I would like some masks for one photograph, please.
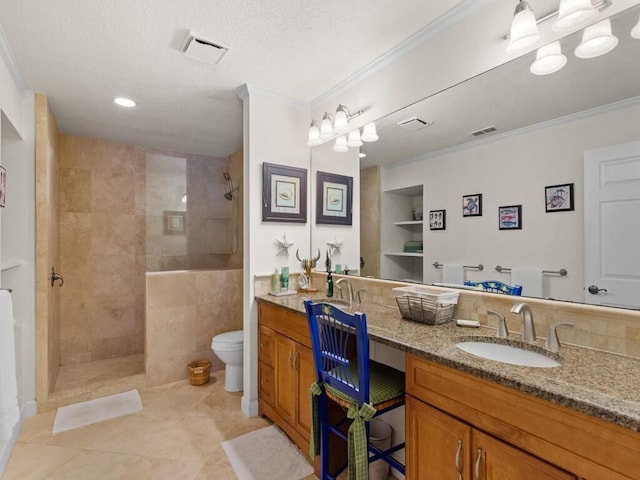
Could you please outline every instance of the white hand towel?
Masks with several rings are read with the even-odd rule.
[[[0,442],[10,440],[13,433],[13,428],[19,420],[20,415],[17,398],[17,387],[15,354],[14,333],[14,322],[12,310],[12,303],[10,293],[5,290],[0,290]]]
[[[442,283],[460,285],[464,285],[464,271],[462,265],[452,264],[444,264],[443,267]]]
[[[541,269],[536,269],[521,267],[513,267],[511,273],[511,286],[519,285],[523,287],[522,294],[523,296],[543,298],[543,274]]]

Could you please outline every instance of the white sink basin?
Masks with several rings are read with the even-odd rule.
[[[456,343],[456,347],[466,352],[476,356],[495,361],[514,365],[543,368],[551,368],[561,366],[559,362],[542,354],[509,345],[471,341],[464,341],[466,342]]]

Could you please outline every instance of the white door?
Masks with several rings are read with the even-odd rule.
[[[640,308],[640,141],[586,151],[584,156],[585,246],[585,303]]]

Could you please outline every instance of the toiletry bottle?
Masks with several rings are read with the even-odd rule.
[[[280,276],[278,272],[276,267],[274,274],[272,275],[271,282],[271,291],[276,294],[280,293],[281,288],[280,287]]]
[[[286,292],[288,291],[289,287],[289,267],[281,267],[281,289]]]
[[[331,271],[329,271],[327,275],[326,286],[326,293],[327,297],[333,297],[333,281],[331,273]]]

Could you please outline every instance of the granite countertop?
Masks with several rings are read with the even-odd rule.
[[[484,359],[464,352],[456,347],[455,343],[472,338],[501,344],[501,339],[495,339],[495,329],[484,327],[475,328],[459,327],[454,322],[433,326],[402,319],[397,306],[382,305],[370,302],[365,302],[355,307],[367,315],[368,336],[372,340],[479,377],[604,420],[640,433],[640,359],[587,348],[562,345],[557,357],[563,365],[555,368],[521,367]],[[318,300],[326,296],[312,293],[278,297],[270,295],[260,296],[256,300],[276,304],[304,314],[303,300],[307,299]],[[519,335],[513,333],[508,341],[513,344],[519,340]],[[534,349],[543,349],[544,341],[538,340]]]

